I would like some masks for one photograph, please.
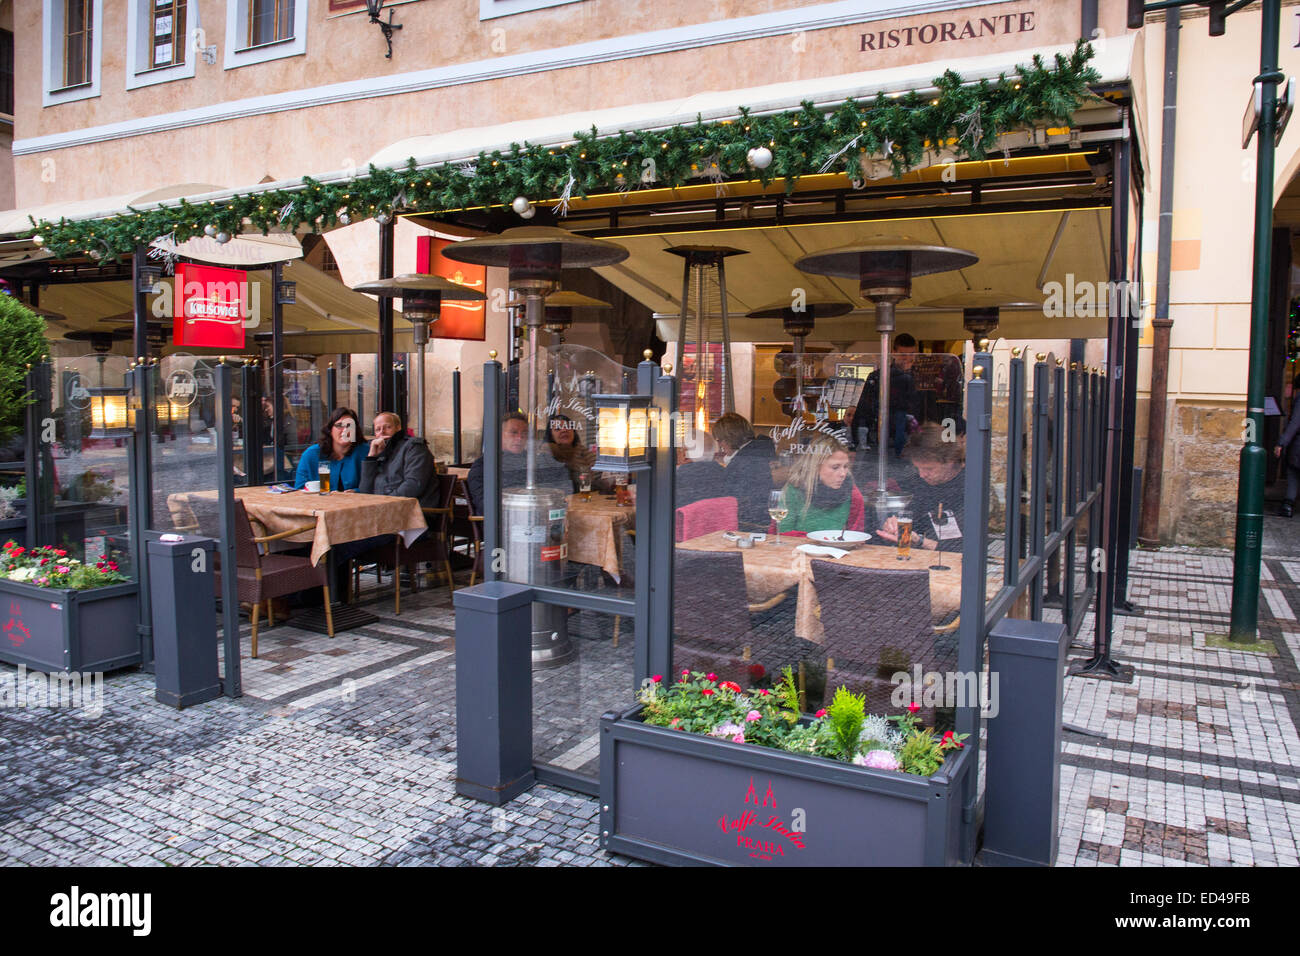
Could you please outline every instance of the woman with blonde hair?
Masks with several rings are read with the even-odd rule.
[[[818,434],[794,455],[794,462],[784,492],[787,516],[777,528],[781,533],[829,530],[864,530],[865,502],[852,477],[852,458],[846,446],[833,436]]]

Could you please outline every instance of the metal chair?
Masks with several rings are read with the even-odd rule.
[[[235,515],[235,540],[237,600],[251,603],[251,657],[258,658],[258,627],[261,603],[267,601],[270,616],[270,600],[318,586],[322,587],[328,635],[334,637],[327,569],[325,565],[313,565],[309,557],[261,553],[259,546],[315,529],[315,523],[270,535],[257,536],[243,503],[237,499],[234,503]],[[219,560],[215,579],[220,587],[222,569]]]
[[[929,570],[863,568],[827,560],[813,560],[811,564],[824,635],[822,644],[827,658],[827,693],[838,683],[866,693],[868,713],[885,714],[898,711],[891,699],[898,685],[890,679],[898,671],[912,675],[919,664],[923,674],[950,671],[956,667],[955,644],[937,639],[958,629],[959,619],[937,628],[932,623]],[[933,707],[922,716],[933,724]],[[918,703],[921,689],[912,688]]]

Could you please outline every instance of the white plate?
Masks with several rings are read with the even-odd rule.
[[[843,530],[808,531],[807,538],[818,543],[842,547],[855,547],[869,541],[871,536],[864,532]]]

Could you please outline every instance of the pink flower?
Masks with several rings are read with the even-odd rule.
[[[770,690],[766,689],[759,689],[758,693],[763,696],[770,696]]]
[[[681,722],[681,718],[675,718],[671,721],[669,726],[674,728],[679,726]]]
[[[55,572],[61,574],[65,574],[69,573],[70,569],[67,565],[59,565],[55,567]]]
[[[680,682],[687,682],[689,677],[689,671],[683,670],[681,674]]]
[[[914,714],[921,709],[919,704],[913,702],[908,705],[908,710],[910,714]]]
[[[737,734],[731,738],[732,742],[739,743],[746,743],[745,738],[743,732]]]
[[[873,750],[864,755],[858,755],[853,758],[853,763],[857,765],[876,769],[889,770],[898,770],[900,766],[898,759],[890,752],[886,750]]]
[[[651,678],[653,683],[661,683],[663,679],[662,675],[656,675]]]
[[[821,718],[825,717],[827,713],[826,709],[823,708],[818,710],[815,715],[816,718]]]
[[[711,696],[716,692],[710,688],[706,688],[701,691],[702,695],[707,696]]]
[[[747,722],[752,722],[760,720],[762,718],[762,714],[756,710],[752,710],[747,713],[746,718]]]

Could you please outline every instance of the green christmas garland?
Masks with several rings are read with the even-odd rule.
[[[849,100],[827,113],[806,102],[797,110],[758,117],[741,108],[736,119],[598,137],[595,132],[575,134],[575,142],[566,146],[513,145],[510,151],[479,155],[476,161],[420,169],[412,157],[403,169],[376,169],[347,182],[325,183],[304,176],[300,186],[197,204],[182,200],[175,205],[93,220],[33,223],[35,235],[59,258],[86,254],[98,259],[116,259],[161,235],[179,242],[206,234],[239,235],[248,223],[266,235],[271,229],[316,231],[368,218],[418,210],[430,212],[508,204],[520,196],[538,200],[559,196],[566,209],[568,198],[626,189],[676,187],[692,181],[759,180],[765,185],[781,176],[789,193],[802,175],[845,171],[857,179],[860,158],[879,156],[898,176],[922,163],[926,149],[945,147],[973,160],[985,159],[1003,133],[1044,124],[1066,124],[1100,75],[1088,63],[1094,51],[1082,40],[1069,57],[1057,53],[1051,69],[1036,55],[1030,66],[1017,66],[1016,77],[968,84],[950,70],[934,81],[934,94],[879,95],[872,101]],[[755,147],[771,150],[771,163],[758,170],[747,158]]]

